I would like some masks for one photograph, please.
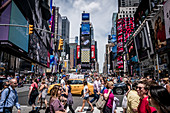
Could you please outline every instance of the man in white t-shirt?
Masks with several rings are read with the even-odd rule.
[[[62,76],[61,85],[62,87],[65,91],[65,85],[66,75],[64,75]]]

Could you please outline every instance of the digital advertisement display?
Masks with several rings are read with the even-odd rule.
[[[133,33],[134,31],[134,18],[133,18],[125,17],[127,18],[123,18],[122,21],[123,30],[124,36],[124,43],[128,42],[127,41]]]
[[[116,35],[112,35],[110,36],[109,34],[108,39],[108,43],[115,43],[116,41]]]
[[[150,0],[143,0],[139,3],[141,4],[139,5],[134,16],[135,29],[137,29],[144,20],[148,15],[151,11],[150,9],[150,5],[148,4],[150,4]]]
[[[82,36],[80,37],[81,47],[91,47],[91,37],[89,36]]]
[[[81,49],[81,62],[86,62],[84,63],[90,62],[90,49]]]
[[[88,34],[90,34],[90,24],[82,24],[81,31],[82,36],[83,35]]]
[[[82,20],[85,20],[83,21],[88,20],[86,21],[90,20],[90,14],[88,13],[82,13]]]
[[[158,14],[154,16],[155,17],[151,19],[153,20],[151,20],[154,31],[154,37],[156,41],[155,44],[155,48],[158,49],[159,49],[166,46],[167,44],[166,39],[165,26],[164,19],[163,10],[160,10]],[[168,28],[168,32],[169,34],[169,30]],[[169,26],[169,23],[168,24]]]
[[[170,0],[169,0],[165,3],[164,8],[164,17],[165,23],[166,35],[166,39],[170,39],[170,6],[169,8],[170,4]]]
[[[28,45],[29,41],[28,28],[22,27],[18,27],[10,26],[9,29],[9,41],[11,42],[20,48],[27,52],[28,52]],[[23,25],[27,25],[27,21],[20,11],[17,7],[13,1],[12,0],[11,15],[12,18],[10,18],[10,24]]]
[[[91,59],[95,59],[95,45],[91,45]]]
[[[77,45],[77,59],[80,59],[80,45]]]
[[[123,68],[123,56],[118,56],[117,61],[117,65],[119,69],[122,68]]]
[[[123,32],[122,19],[118,19],[117,24],[117,36],[118,34],[117,43],[117,53],[119,53],[123,52],[124,48],[123,47]]]

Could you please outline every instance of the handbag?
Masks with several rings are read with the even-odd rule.
[[[35,90],[32,90],[31,95],[32,96],[37,97],[39,94],[38,90],[35,86],[35,83],[33,89]]]
[[[104,107],[106,103],[106,99],[105,101],[104,96],[100,96],[98,101],[96,103],[96,107],[100,110],[102,110]]]

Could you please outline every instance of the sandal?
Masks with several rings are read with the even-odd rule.
[[[95,108],[91,109],[91,112],[95,111],[94,110],[94,109]]]
[[[82,110],[78,110],[77,112],[84,112]]]

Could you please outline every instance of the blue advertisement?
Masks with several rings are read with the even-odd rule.
[[[10,26],[9,31],[9,41],[11,42],[20,48],[27,52],[28,52],[29,37],[28,32],[28,28],[22,27],[16,27]],[[27,21],[18,8],[12,0],[11,14],[10,23],[10,24],[23,25],[27,25]]]
[[[113,35],[108,37],[109,39],[108,38],[108,43],[115,43],[116,41],[116,35]]]
[[[90,24],[82,24],[81,31],[83,32],[80,34],[90,34]]]
[[[90,14],[88,13],[82,13],[82,20],[89,20]]]

